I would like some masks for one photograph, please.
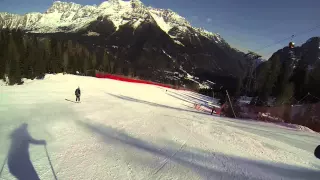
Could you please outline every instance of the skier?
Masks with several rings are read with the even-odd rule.
[[[216,112],[215,107],[212,107],[212,110],[211,115],[216,114]]]
[[[77,99],[75,100],[80,102],[80,97],[81,93],[80,88],[79,86],[75,91],[76,98]]]

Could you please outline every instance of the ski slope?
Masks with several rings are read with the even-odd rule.
[[[271,124],[259,122],[227,119],[213,116],[194,110],[193,103],[201,103],[209,99],[191,92],[168,89],[150,85],[136,84],[104,79],[59,74],[57,75],[47,75],[44,80],[29,81],[20,86],[0,86],[0,179],[6,180],[15,179],[13,173],[17,177],[37,177],[48,180],[57,179],[61,180],[116,179],[152,180],[159,179],[266,179],[274,180],[279,179],[320,179],[320,161],[314,157],[313,151],[320,142],[320,137],[318,133],[299,131]],[[74,92],[78,85],[81,89],[81,103],[72,103],[75,99]],[[20,126],[24,123],[29,125],[24,129]],[[42,140],[48,144],[44,146]]]

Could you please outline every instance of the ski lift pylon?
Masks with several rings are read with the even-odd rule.
[[[290,49],[291,49],[295,47],[295,43],[291,41],[290,43],[289,41],[289,45],[288,45]]]

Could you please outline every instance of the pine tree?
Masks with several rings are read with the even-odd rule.
[[[238,77],[236,83],[236,88],[234,94],[234,98],[237,99],[239,98],[241,94],[241,90],[243,85],[243,78],[242,77]]]
[[[88,75],[88,70],[93,67],[90,67],[93,65],[89,62],[91,62],[90,59],[90,54],[87,48],[84,47],[82,51],[83,56],[82,58],[84,59],[83,66],[83,73],[84,71],[85,75]]]
[[[103,71],[106,72],[110,73],[110,68],[108,54],[106,50],[104,50],[103,57],[103,61],[102,65],[103,67]]]
[[[135,72],[133,68],[129,67],[128,70],[128,75],[127,76],[131,77],[135,77]]]
[[[297,66],[299,62],[299,57],[296,56],[296,53],[294,49],[290,49],[289,48],[287,57],[283,63],[281,68],[280,73],[275,91],[275,95],[277,96],[277,104],[285,102],[287,103],[289,99],[296,98],[294,97],[295,91],[295,87],[294,74]],[[291,95],[291,90],[293,93],[293,95]]]
[[[310,92],[313,96],[320,97],[320,61],[318,61],[313,67],[313,68],[308,74],[308,81],[307,88],[308,92]]]
[[[44,53],[42,57],[42,62],[43,60],[46,67],[46,71],[45,72],[49,73],[53,73],[53,69],[52,54],[51,43],[50,39],[46,38],[45,38],[42,43],[43,43],[43,53]]]
[[[84,63],[84,59],[83,55],[84,57],[83,51],[84,53],[83,49],[83,45],[82,47],[79,43],[76,43],[75,54],[75,61],[74,59],[75,67],[76,71],[80,72],[81,74],[85,72],[83,72]]]
[[[7,31],[3,30],[0,30],[0,81],[1,79],[5,80],[5,76],[7,63],[8,47],[8,36]]]
[[[34,51],[37,56],[35,56],[34,72],[34,76],[39,79],[43,78],[45,76],[46,70],[46,59],[48,59],[47,49],[39,47],[35,47]],[[40,47],[42,44],[41,45],[38,44]]]
[[[306,88],[308,81],[308,71],[307,73],[308,65],[307,60],[303,58],[301,58],[301,60],[296,63],[296,66],[293,71],[293,74],[290,79],[290,82],[293,82],[295,91],[294,96],[297,98],[295,99],[300,99],[304,97],[308,92],[306,89]]]
[[[261,65],[259,70],[258,73],[256,80],[257,83],[256,84],[257,89],[255,90],[259,92],[262,91],[264,85],[266,81],[266,78],[268,74],[271,69],[271,63],[272,62],[268,61],[266,62]]]
[[[75,58],[76,58],[74,53],[73,52],[69,52],[68,57],[68,68],[70,73],[75,74],[76,72],[76,65]]]
[[[11,35],[15,48],[15,49],[11,50],[14,51],[15,55],[13,60],[16,61],[17,64],[11,62],[12,68],[16,69],[15,72],[16,73],[15,77],[17,81],[16,83],[20,83],[23,76],[23,71],[25,62],[24,49],[23,35],[22,31],[18,29],[19,30],[12,30],[11,33],[12,37]],[[13,67],[14,66],[16,67]]]
[[[28,57],[28,64],[29,62],[28,69],[28,73],[30,78],[32,79],[36,78],[36,61],[39,57],[39,55],[37,53],[39,52],[38,45],[38,40],[35,36],[31,36],[31,37],[28,44],[28,52],[29,50]]]
[[[92,61],[92,67],[94,71],[96,68],[97,63],[96,52],[92,52],[90,55],[91,63]]]
[[[275,55],[271,57],[271,59],[267,63],[265,68],[266,68],[267,71],[265,72],[263,80],[261,82],[262,85],[259,91],[259,96],[257,101],[258,105],[267,105],[267,103],[268,99],[271,94],[277,80],[279,74],[280,68],[280,60],[278,55]]]
[[[49,41],[50,43],[50,47],[48,48],[50,53],[49,54],[49,60],[48,65],[51,73],[58,73],[59,71],[59,64],[58,66],[59,61],[60,57],[59,59],[58,51],[59,47],[58,46],[58,42],[55,38],[51,38]]]
[[[8,69],[9,84],[12,85],[18,83],[18,84],[21,83],[21,71],[19,62],[20,56],[19,52],[18,51],[13,33],[11,33],[10,35],[9,33],[8,55],[9,65],[7,71]]]
[[[114,61],[110,61],[110,73],[115,73],[115,65]]]
[[[76,69],[75,64],[75,55],[76,55],[75,51],[73,47],[73,44],[71,40],[69,40],[68,39],[66,48],[68,53],[67,57],[69,58],[67,58],[68,62],[67,65],[68,63],[68,67],[67,69],[69,73],[75,73]],[[64,64],[65,66],[65,61]],[[64,57],[66,57],[65,55]]]
[[[29,70],[30,64],[31,60],[30,62],[30,57],[32,52],[31,51],[32,46],[30,45],[29,40],[28,38],[24,38],[24,44],[25,50],[24,55],[25,59],[24,60],[24,64],[23,71],[24,77],[29,78],[31,78],[31,74]]]
[[[73,44],[71,40],[68,40],[67,43],[67,48],[69,52],[73,52]]]
[[[282,94],[279,95],[276,100],[276,104],[278,105],[287,104],[291,104],[291,102],[294,97],[294,85],[293,83],[289,83],[285,85],[283,90]]]
[[[73,74],[75,74],[76,70],[76,50],[77,49],[73,48],[73,44],[71,40],[68,40],[67,42],[68,58],[68,71]]]
[[[63,72],[66,73],[68,72],[69,56],[69,54],[67,50],[66,49],[63,53]]]
[[[57,70],[56,68],[56,73],[60,73],[63,72],[63,56],[62,43],[61,41],[57,41],[56,52],[56,57],[55,55],[56,63],[57,67],[56,65]]]

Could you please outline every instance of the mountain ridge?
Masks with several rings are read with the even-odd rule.
[[[54,26],[60,26],[73,25],[79,22],[84,20],[85,24],[80,24],[79,26],[83,25],[95,20],[97,17],[105,15],[114,17],[110,18],[117,27],[126,23],[126,20],[119,21],[120,17],[124,19],[131,19],[139,18],[138,14],[143,16],[147,13],[158,16],[159,21],[164,20],[164,22],[174,27],[179,26],[185,26],[178,29],[185,30],[189,27],[195,30],[209,38],[217,36],[216,40],[222,39],[220,36],[205,30],[202,28],[198,28],[192,27],[190,23],[186,19],[170,9],[163,9],[150,7],[146,7],[140,0],[132,0],[128,1],[118,0],[110,0],[102,2],[100,5],[81,5],[76,3],[70,2],[54,1],[52,6],[47,9],[44,13],[36,12],[32,12],[21,15],[4,12],[0,12],[0,27],[13,29],[18,28],[37,33],[44,33],[38,29],[44,28],[46,29],[45,32],[53,33],[54,32],[62,32],[62,30]],[[157,21],[158,25],[163,29],[165,29],[164,25]],[[9,23],[7,19],[11,17],[13,22]],[[79,29],[74,28],[69,32],[73,32]],[[38,28],[36,25],[38,22]],[[47,26],[52,28],[46,28]],[[71,20],[75,22],[70,22]],[[168,30],[166,30],[168,34]]]
[[[146,7],[141,1],[137,0],[124,1],[120,0],[103,1],[100,5],[80,5],[75,3],[56,1],[48,10],[43,13],[28,13],[24,15],[17,15],[6,13],[0,13],[0,29],[21,29],[30,34],[35,34],[38,36],[54,36],[63,41],[66,41],[71,39],[81,44],[85,44],[90,49],[96,49],[92,47],[105,48],[121,67],[138,69],[159,79],[159,76],[154,71],[186,72],[194,76],[204,77],[202,80],[209,80],[215,82],[221,81],[221,76],[230,77],[234,79],[243,74],[245,70],[246,62],[243,52],[231,47],[220,35],[209,32],[202,28],[198,28],[194,27],[183,17],[169,9],[162,9],[150,7]],[[142,70],[143,66],[153,68],[147,72]]]

